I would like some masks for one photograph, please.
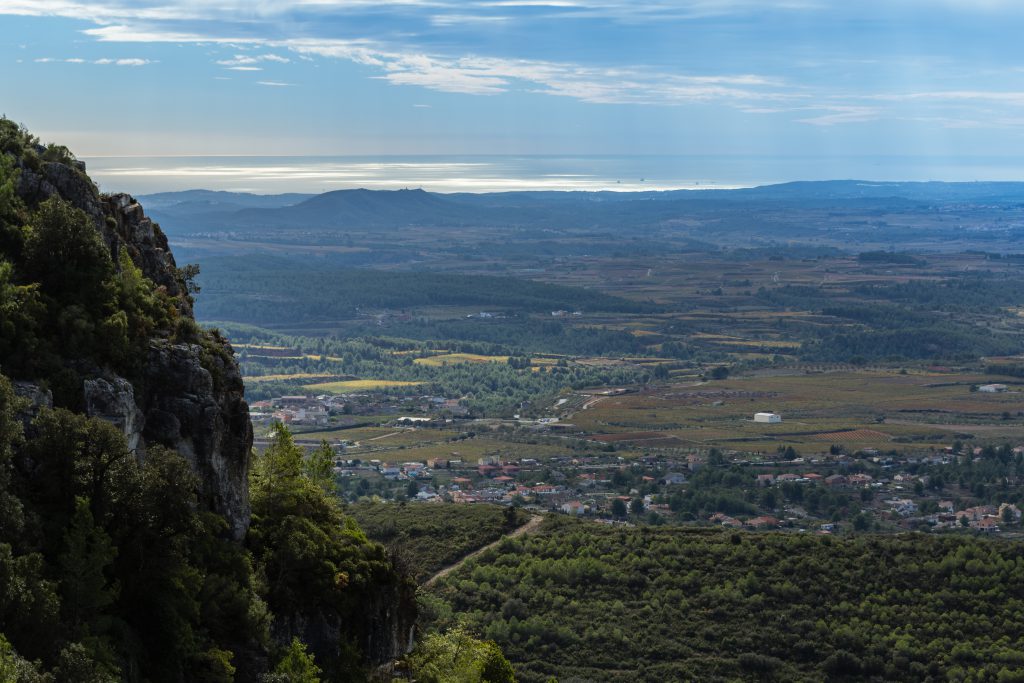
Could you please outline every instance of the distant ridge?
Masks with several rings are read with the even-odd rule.
[[[416,223],[429,216],[432,223],[457,223],[470,218],[472,209],[438,194],[429,193],[421,189],[401,190],[382,190],[353,189],[333,191],[314,196],[293,206],[269,209],[248,209],[237,212],[237,218],[254,226],[261,225],[323,227],[386,227]]]
[[[853,207],[868,204],[896,207],[920,204],[978,203],[1015,205],[1024,203],[1024,182],[880,182],[865,180],[838,180],[830,181],[802,181],[740,189],[679,190],[634,192],[538,191],[440,194],[417,189],[391,190],[347,189],[318,194],[259,195],[199,190],[141,196],[169,232],[280,229],[396,229],[416,226],[463,227],[515,227],[541,229],[552,227],[609,228],[627,222],[633,225],[656,224],[682,217],[698,209],[741,210],[750,212],[756,204],[768,207]]]

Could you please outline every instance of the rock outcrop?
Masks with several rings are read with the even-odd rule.
[[[122,246],[126,248],[134,263],[142,270],[143,274],[159,286],[165,287],[171,296],[182,295],[182,285],[177,274],[177,267],[165,235],[154,222],[145,215],[143,208],[132,196],[123,193],[101,197],[101,205],[105,219],[100,227],[104,239],[110,248],[112,256],[116,259]],[[187,297],[181,297],[184,314],[192,316],[191,305]]]
[[[235,538],[242,539],[248,527],[250,518],[247,475],[253,435],[241,377],[238,367],[230,353],[210,354],[203,346],[157,342],[151,345],[146,371],[145,386],[137,401],[145,413],[145,425],[142,431],[143,441],[160,443],[178,451],[189,461],[201,480],[200,496],[207,506],[227,518]]]
[[[158,443],[176,450],[188,460],[201,481],[200,500],[211,510],[227,518],[234,538],[243,539],[250,520],[247,477],[252,440],[252,430],[241,377],[230,345],[216,334],[199,332],[201,343],[175,344],[166,339],[152,339],[143,376],[130,381],[106,369],[97,369],[84,380],[83,395],[86,414],[108,420],[124,431],[130,449],[144,459],[147,443]],[[123,248],[143,274],[177,300],[180,315],[193,320],[192,305],[164,234],[145,214],[141,205],[128,194],[101,195],[86,174],[83,162],[44,162],[31,168],[20,158],[18,193],[31,207],[56,195],[80,209],[91,218],[107,246],[116,265]]]
[[[116,377],[111,380],[100,377],[84,380],[84,397],[86,414],[104,419],[118,427],[125,434],[129,451],[135,452],[140,456],[144,454],[144,443],[141,437],[144,420],[142,412],[136,403],[133,384],[122,378]]]

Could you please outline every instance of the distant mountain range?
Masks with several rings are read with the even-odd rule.
[[[1024,182],[945,183],[941,182],[881,182],[838,180],[832,181],[797,182],[734,190],[684,190],[657,192],[525,192],[437,194],[420,190],[338,190],[317,195],[295,194],[265,195],[197,190],[146,195],[140,198],[169,234],[246,230],[338,229],[383,230],[414,226],[608,229],[615,226],[632,227],[661,224],[693,213],[751,211],[758,205],[774,210],[837,207],[848,209],[879,207],[902,210],[952,204],[1024,206]]]

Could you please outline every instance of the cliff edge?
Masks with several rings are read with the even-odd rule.
[[[236,541],[244,537],[250,521],[247,475],[252,442],[252,432],[241,376],[230,344],[216,333],[196,328],[186,273],[177,267],[165,236],[134,198],[126,194],[101,195],[86,174],[84,163],[68,158],[46,161],[48,148],[37,146],[35,158],[23,154],[13,158],[18,171],[17,196],[32,210],[56,196],[87,215],[109,251],[111,262],[122,269],[124,253],[145,278],[153,282],[176,309],[173,329],[154,329],[141,368],[66,360],[81,380],[81,406],[87,415],[100,417],[117,425],[138,457],[144,459],[147,445],[158,443],[184,455],[200,479],[200,499],[208,509],[226,518]],[[72,389],[63,391],[63,403],[74,405],[79,400]],[[39,377],[23,376],[15,378],[32,382]]]

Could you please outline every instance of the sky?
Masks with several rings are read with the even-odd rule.
[[[881,165],[898,156],[934,160],[936,169],[970,159],[1024,157],[1024,2],[1009,0],[289,0],[147,0],[0,0],[0,113],[29,127],[44,140],[66,144],[81,157],[197,155],[688,155],[803,159],[787,167],[792,179],[815,176],[815,165],[855,156]]]

